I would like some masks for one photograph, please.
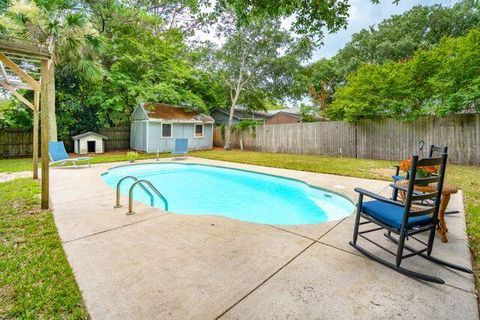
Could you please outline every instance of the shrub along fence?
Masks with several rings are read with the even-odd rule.
[[[4,129],[0,131],[0,158],[23,157],[32,156],[33,152],[33,134],[32,130],[14,129]],[[108,137],[108,138],[105,142],[105,151],[122,150],[128,149],[130,146],[130,127],[115,127],[113,128],[103,128],[99,130],[99,133]],[[73,141],[70,139],[64,141],[67,152],[73,152]]]
[[[424,153],[426,156],[430,144],[447,145],[449,149],[449,158],[451,163],[468,164],[480,164],[480,114],[467,114],[463,115],[455,115],[442,118],[430,117],[421,118],[410,122],[397,121],[392,119],[372,120],[363,120],[356,123],[339,122],[335,121],[329,122],[302,123],[294,124],[266,125],[258,127],[252,132],[237,133],[233,135],[233,147],[238,148],[242,139],[244,149],[268,152],[276,152],[302,154],[316,154],[320,155],[391,160],[400,160],[408,157],[413,152],[417,151],[417,142],[422,139],[425,143]],[[223,146],[224,142],[219,128],[217,127],[214,134],[214,146]]]

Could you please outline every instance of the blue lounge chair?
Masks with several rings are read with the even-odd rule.
[[[178,156],[182,156],[183,157],[188,158],[188,139],[186,138],[178,138],[176,139],[175,140],[175,145],[174,150],[172,153],[172,154],[176,160]]]
[[[90,168],[90,163],[91,157],[80,157],[70,158],[66,151],[64,144],[61,140],[57,142],[49,142],[49,153],[50,161],[51,159],[50,165],[55,164],[59,164],[63,165],[69,162],[72,162],[75,168],[77,168],[77,162],[80,161],[87,161]]]

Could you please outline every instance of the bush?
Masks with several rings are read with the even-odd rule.
[[[127,159],[131,162],[133,162],[139,158],[139,154],[136,152],[128,152],[127,155]]]

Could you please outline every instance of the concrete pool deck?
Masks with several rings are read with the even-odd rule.
[[[444,268],[417,257],[406,260],[404,265],[443,278],[447,284],[437,285],[408,278],[366,258],[349,246],[348,241],[352,238],[353,216],[321,224],[297,226],[279,226],[256,224],[215,216],[177,215],[135,202],[135,215],[125,216],[126,208],[114,209],[114,191],[101,180],[100,174],[112,167],[126,163],[107,163],[79,169],[51,168],[51,199],[56,223],[69,261],[83,295],[86,306],[93,319],[373,319],[396,318],[434,319],[479,319],[473,276]],[[356,197],[352,187],[362,187],[378,193],[387,186],[388,182],[257,166],[210,160],[191,157],[185,162],[218,165],[278,175],[302,180],[312,185],[327,188],[345,195],[355,201]],[[437,236],[433,254],[471,268],[471,259],[466,236],[461,192],[452,197],[449,208],[461,210],[461,214],[447,216],[449,243],[443,244]],[[121,203],[126,204],[127,200],[124,196]],[[384,245],[391,245],[385,238]]]

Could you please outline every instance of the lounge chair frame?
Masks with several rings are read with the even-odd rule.
[[[417,255],[434,263],[466,273],[472,273],[472,270],[431,256],[435,237],[435,233],[438,223],[438,216],[447,160],[447,154],[443,153],[441,158],[426,158],[419,160],[417,155],[412,156],[412,164],[409,174],[409,183],[407,188],[400,187],[407,195],[404,203],[393,200],[360,188],[355,188],[355,192],[359,193],[353,236],[350,245],[369,258],[393,270],[410,277],[441,284],[446,283],[442,279],[401,267],[402,260]],[[394,227],[378,220],[363,210],[363,200],[365,196],[391,205],[403,207],[403,216],[400,228]],[[359,237],[382,249],[396,258],[394,263],[386,260],[374,254],[358,244]],[[366,236],[368,233],[385,230],[384,236],[398,246],[396,252],[384,247]],[[440,166],[440,174],[427,178],[417,178],[417,166],[428,166]],[[427,193],[414,192],[414,185],[421,180],[431,183],[437,182],[437,192]],[[426,214],[432,217],[431,222],[417,227],[408,227],[409,218]],[[422,208],[420,212],[411,207],[431,198],[434,203],[434,207]],[[406,244],[411,239],[421,244],[424,248],[416,249]],[[424,232],[428,232],[428,241],[425,242],[414,236]],[[360,230],[360,226],[374,224],[378,226],[365,230]],[[409,252],[404,254],[404,250]]]
[[[55,161],[51,161],[49,165],[58,164],[60,164],[60,166],[64,166],[66,163],[71,162],[76,170],[77,168],[77,162],[80,161],[87,161],[88,166],[91,167],[90,159],[91,161],[92,157],[78,157],[76,158],[72,158],[61,160]],[[50,160],[52,160],[51,156],[50,155]]]
[[[175,140],[175,144],[174,149],[172,152],[173,157],[175,160],[182,159],[188,159],[188,139],[186,138],[178,138]],[[186,150],[184,151],[177,151],[177,142],[178,140],[182,140],[184,139],[187,141]]]
[[[66,152],[64,144],[62,143],[63,147],[66,155],[67,155],[68,158],[63,159],[54,161],[52,156],[50,152],[49,153],[50,163],[49,165],[51,166],[55,164],[60,164],[60,166],[64,166],[66,164],[70,162],[72,163],[75,169],[77,169],[77,162],[82,161],[87,161],[89,167],[91,167],[90,159],[91,161],[92,157],[80,157],[70,158]]]

